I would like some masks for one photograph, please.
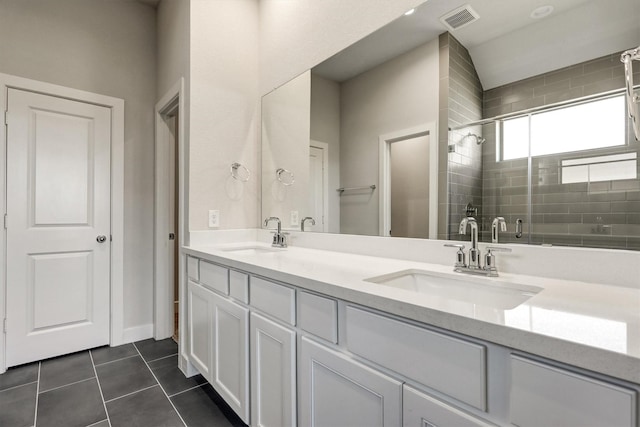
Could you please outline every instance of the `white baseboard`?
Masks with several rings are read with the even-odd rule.
[[[179,368],[187,378],[189,378],[195,375],[199,374],[199,372],[189,361],[185,356],[181,354],[179,358]]]
[[[125,328],[123,334],[123,343],[129,343],[146,339],[153,338],[154,326],[151,322],[151,324],[142,325],[128,328]]]

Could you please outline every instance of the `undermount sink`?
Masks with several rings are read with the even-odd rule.
[[[489,278],[462,275],[454,273],[449,274],[410,269],[365,279],[365,281],[404,290],[416,292],[440,300],[444,299],[451,300],[505,310],[514,308],[525,302],[530,298],[544,289],[540,287],[496,280]]]
[[[287,250],[283,248],[278,248],[265,246],[251,245],[245,246],[237,246],[224,248],[220,249],[225,252],[229,252],[234,254],[249,255],[254,255],[271,254]]]

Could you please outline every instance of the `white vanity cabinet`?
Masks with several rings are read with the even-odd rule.
[[[296,332],[259,314],[253,312],[250,317],[251,357],[251,418],[253,426],[268,427],[296,426]]]
[[[353,427],[396,427],[402,425],[402,383],[347,356],[303,336],[301,340],[300,374],[299,378],[300,408],[301,413],[300,421],[303,426],[326,427],[348,426]]]
[[[189,279],[187,292],[188,354],[191,362],[225,400],[244,422],[249,422],[249,309],[214,291],[228,292],[228,270],[223,267],[200,261],[199,278],[202,284]]]
[[[339,299],[335,295],[301,287],[190,257],[188,270],[187,337],[189,359],[237,414],[252,427],[293,427],[297,426],[332,427],[442,427],[451,426],[470,427],[515,426],[519,427],[574,426],[640,427],[638,412],[640,385],[598,375],[491,343]]]

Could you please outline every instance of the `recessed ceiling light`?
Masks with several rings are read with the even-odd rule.
[[[411,9],[404,13],[405,17],[406,16],[412,15],[415,11],[415,8]]]
[[[535,9],[531,12],[530,17],[534,19],[540,19],[545,17],[549,15],[553,12],[554,8],[552,5],[544,5],[546,6],[541,6]]]

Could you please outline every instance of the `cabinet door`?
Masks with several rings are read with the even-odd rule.
[[[240,417],[245,423],[249,423],[249,390],[248,383],[249,379],[248,372],[249,363],[248,356],[248,316],[249,310],[223,297],[212,293],[213,307],[213,333],[212,378],[211,384],[227,403]]]
[[[190,361],[207,380],[211,382],[212,331],[212,304],[213,293],[199,285],[189,280],[188,285],[188,353]]]
[[[637,395],[635,391],[595,379],[514,355],[511,359],[511,382],[510,403],[511,407],[510,420],[512,424],[523,427],[566,426],[595,427],[601,426],[614,427],[628,427],[637,426]]]
[[[301,424],[306,426],[323,427],[396,427],[402,424],[401,404],[402,398],[402,383],[360,363],[343,354],[338,353],[303,336],[301,345],[300,394]]]
[[[252,425],[259,427],[283,427],[296,425],[296,405],[295,392],[296,388],[295,340],[296,336],[295,331],[280,325],[255,313],[251,313],[251,413]]]
[[[447,426],[468,427],[489,427],[493,425],[463,412],[411,387],[403,385],[403,427],[443,427]]]

